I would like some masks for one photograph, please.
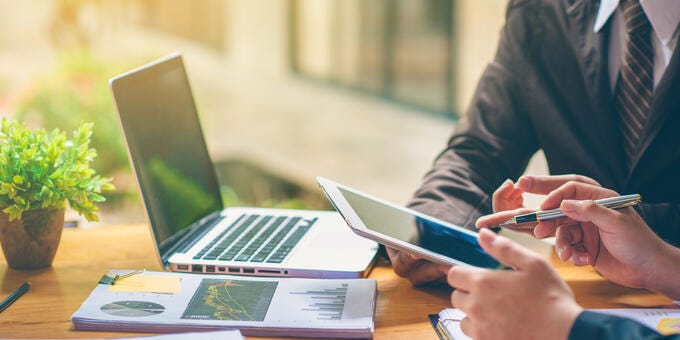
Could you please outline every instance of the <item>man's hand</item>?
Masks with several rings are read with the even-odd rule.
[[[615,282],[629,287],[646,288],[664,293],[670,293],[656,287],[663,279],[658,275],[671,270],[669,256],[678,252],[658,237],[646,224],[632,207],[617,210],[606,208],[593,202],[593,199],[615,196],[615,192],[602,188],[579,183],[570,183],[557,189],[546,198],[547,204],[554,205],[559,204],[562,210],[568,218],[579,223],[580,231],[570,227],[558,226],[556,245],[559,256],[564,260],[571,258],[573,263],[581,265],[591,264],[604,276]]]
[[[506,179],[496,190],[493,194],[492,199],[492,206],[494,212],[513,210],[524,208],[522,195],[524,192],[521,188],[520,181],[521,183],[521,177],[517,184],[513,183],[511,179]]]
[[[388,247],[386,247],[389,256],[394,270],[396,274],[409,280],[414,285],[419,285],[444,278],[446,275],[448,267],[436,264],[420,258],[414,255]]]
[[[497,226],[513,216],[528,213],[534,211],[524,207],[523,202],[522,194],[527,193],[547,195],[568,182],[577,182],[584,183],[596,186],[600,186],[598,182],[588,177],[579,175],[569,174],[571,175],[543,176],[521,176],[515,185],[509,178],[494,192],[492,199],[494,214],[481,217],[477,220],[476,224],[477,228]],[[533,233],[537,238],[543,238],[554,235],[555,229],[546,228],[539,224],[534,228]],[[542,204],[541,209],[545,209]]]
[[[575,301],[569,288],[546,261],[534,253],[509,240],[486,229],[480,231],[479,243],[484,250],[502,263],[512,266],[516,270],[490,270],[472,267],[456,266],[450,269],[447,279],[450,285],[456,288],[451,297],[453,306],[466,312],[467,316],[461,323],[462,331],[475,339],[498,339],[510,337],[520,339],[566,339],[573,323],[582,310]]]

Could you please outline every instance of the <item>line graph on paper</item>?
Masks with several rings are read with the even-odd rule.
[[[211,279],[203,279],[197,289],[181,319],[206,320],[228,320],[251,321],[263,321],[269,308],[270,304],[278,283],[274,281],[258,281]]]
[[[343,312],[347,295],[348,285],[347,283],[343,283],[331,288],[301,291],[293,291],[288,294],[305,296],[307,303],[302,309],[303,311],[316,313],[317,320],[342,320]]]

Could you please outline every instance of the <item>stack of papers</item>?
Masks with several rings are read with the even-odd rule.
[[[227,329],[240,329],[243,335],[361,338],[372,338],[376,293],[376,281],[371,279],[328,279],[262,278],[221,275],[207,275],[160,272],[146,272],[118,281],[115,285],[99,284],[72,317],[75,330],[129,331],[134,332],[182,332]],[[110,271],[109,276],[121,275],[130,271]]]
[[[183,340],[187,339],[196,340],[243,340],[245,339],[242,335],[239,330],[228,330],[224,331],[219,331],[197,332],[167,334],[144,337],[124,338],[127,340]]]

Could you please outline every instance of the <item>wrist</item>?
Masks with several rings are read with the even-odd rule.
[[[680,249],[664,242],[655,253],[655,259],[649,266],[650,273],[645,277],[645,288],[649,290],[662,294],[669,297],[674,300],[680,300],[680,286],[676,283],[680,282],[680,272],[677,268],[677,264],[680,263]]]
[[[554,323],[556,332],[550,335],[550,338],[555,339],[567,339],[579,315],[583,312],[583,308],[577,304],[573,299],[569,303],[565,304],[559,308],[559,315],[558,319]]]

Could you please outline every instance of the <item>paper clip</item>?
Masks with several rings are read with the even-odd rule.
[[[118,281],[134,275],[139,274],[145,272],[145,269],[141,270],[139,270],[131,272],[127,274],[121,275],[116,275],[113,277],[107,275],[103,275],[101,279],[99,280],[99,284],[113,285]]]

